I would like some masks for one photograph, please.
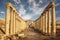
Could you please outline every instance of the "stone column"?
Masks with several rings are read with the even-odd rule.
[[[40,18],[39,20],[39,31],[40,29]]]
[[[41,28],[40,28],[42,32],[42,17],[40,18],[41,20]]]
[[[45,23],[46,31],[46,35],[47,33],[47,11],[45,14],[45,22],[46,24]]]
[[[45,33],[44,22],[44,12],[43,15],[43,35]]]
[[[10,20],[10,34],[12,35],[14,30],[13,25],[13,9],[11,8]]]
[[[17,32],[17,25],[16,24],[17,24],[15,19],[15,32],[16,34]],[[15,18],[17,18],[17,13],[15,13]],[[35,23],[35,25],[36,25],[36,24]]]
[[[55,8],[55,4],[56,3],[52,2],[52,21],[53,33],[54,37],[56,34],[56,17]]]
[[[5,18],[6,22],[5,20],[6,31],[6,35],[9,35],[9,26],[10,14],[10,7],[7,6],[6,9],[6,20]]]
[[[46,33],[46,15],[44,11],[44,33]]]
[[[40,25],[39,23],[40,27],[40,32],[41,30],[41,16],[40,19]]]
[[[14,11],[13,15],[13,19],[14,23],[13,21],[14,27],[14,35],[16,30],[15,27],[16,21],[15,16],[16,12]]]
[[[50,13],[50,9],[48,9],[48,33],[50,36],[51,32],[51,23],[50,20],[51,22],[50,15],[51,17]]]
[[[42,33],[43,31],[43,16],[41,14],[41,19],[42,23],[41,21],[42,29]]]
[[[46,23],[45,12],[44,13],[44,33],[46,33]]]
[[[41,33],[42,31],[42,15],[41,17]]]

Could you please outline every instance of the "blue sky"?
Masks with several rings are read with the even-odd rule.
[[[0,0],[0,19],[5,19],[5,16],[6,12],[5,14],[6,8],[6,4],[9,2],[11,2],[18,12],[19,16],[20,16],[25,20],[36,20],[38,17],[39,19],[39,17],[43,11],[46,6],[52,1],[50,0]],[[54,0],[56,5],[56,19],[59,20],[60,16],[60,0]]]

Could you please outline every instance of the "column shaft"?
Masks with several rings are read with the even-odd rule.
[[[45,33],[44,21],[44,12],[43,15],[43,33]]]
[[[44,17],[45,21],[45,34],[46,32],[46,11],[45,14],[45,19]]]
[[[55,9],[55,5],[56,4],[52,3],[53,7],[52,5],[52,23],[53,31],[53,35],[56,35],[56,16]]]
[[[41,14],[41,19],[42,23],[41,21],[42,29],[42,33],[43,31],[43,16]]]
[[[10,34],[12,35],[14,30],[13,25],[13,9],[11,9],[10,20]]]
[[[45,18],[46,24],[45,23],[46,29],[46,34],[47,32],[47,11],[45,14]]]
[[[40,28],[42,32],[42,17],[40,18],[41,20],[40,24],[41,22],[41,28]]]
[[[5,20],[6,30],[6,35],[9,35],[9,22],[10,18],[8,17],[10,17],[9,12],[10,11],[8,6],[7,5],[6,12],[6,20],[5,18],[6,22]]]
[[[51,33],[51,23],[50,20],[51,22],[50,18],[51,14],[50,16],[50,9],[48,9],[48,31],[50,35]]]
[[[40,18],[40,32],[41,30],[41,16]]]
[[[15,27],[15,21],[16,23],[15,14],[16,14],[14,10],[13,18],[14,24],[13,22],[14,26],[14,35],[16,30]]]
[[[44,15],[44,33],[46,33],[46,23],[45,12]]]

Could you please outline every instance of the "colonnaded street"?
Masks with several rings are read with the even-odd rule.
[[[21,18],[15,8],[12,3],[9,2],[6,6],[6,14],[5,18],[6,16],[5,20],[0,19],[0,40],[60,40],[60,21],[56,21],[56,15],[55,6],[55,2],[53,1],[48,4],[48,5],[41,14],[41,15],[38,19],[34,21],[30,20],[26,21]],[[50,12],[50,10],[51,10],[51,11]]]

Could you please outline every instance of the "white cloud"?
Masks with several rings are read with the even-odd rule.
[[[24,9],[24,5],[20,4],[19,15],[25,20],[31,20],[34,15],[40,15],[43,11],[45,7],[38,7],[41,5],[39,4],[44,2],[42,0],[38,0],[41,1],[38,3],[35,2],[35,0],[28,0],[28,3],[33,6],[29,6],[29,10],[31,10],[33,12],[30,14],[25,12],[28,11],[28,10]],[[14,1],[18,2],[16,0]],[[22,17],[22,15],[23,15],[23,16]]]
[[[18,4],[22,2],[19,0],[14,0],[14,2]]]
[[[43,3],[43,1],[41,0],[39,0],[39,3]]]
[[[44,2],[41,0],[39,0],[39,3],[36,3],[35,0],[33,2],[32,0],[29,4],[33,5],[31,6],[33,7],[29,6],[29,10],[32,10],[32,16],[31,14],[32,17],[36,15],[39,17],[40,14],[41,16],[41,14],[45,8],[48,4],[43,7],[38,7],[42,5],[41,4]],[[32,2],[33,3],[31,3],[31,2]],[[34,19],[34,18],[33,17],[33,19]],[[36,19],[37,19],[37,18],[36,17]]]
[[[28,4],[29,3],[35,2],[35,0],[28,0]],[[43,0],[39,0],[39,3],[43,3]]]
[[[31,19],[32,15],[31,17],[30,15],[26,13],[26,9],[24,9],[24,5],[20,4],[19,7],[20,5],[19,12],[19,16],[23,18],[24,20],[28,20]],[[17,3],[17,0],[14,1]],[[22,15],[23,15],[23,16],[22,17]]]
[[[60,20],[60,17],[55,18],[58,20]]]
[[[24,10],[24,5],[20,5],[19,16],[20,16],[25,20],[28,20],[32,18],[33,17],[29,14],[27,14],[25,8]],[[22,14],[24,16],[21,16]]]
[[[28,0],[28,3],[30,3],[34,1],[35,0]]]
[[[0,13],[4,14],[6,12],[2,11]]]
[[[40,7],[40,3],[36,3],[34,0],[32,4],[34,6],[28,8],[33,11],[34,15],[40,15],[44,9],[46,7],[41,7],[40,9],[39,5]],[[43,1],[41,0],[40,0],[41,2]]]
[[[20,16],[26,14],[26,10],[24,9],[24,5],[20,5],[19,14]]]
[[[57,3],[56,6],[60,5],[60,3]]]
[[[33,17],[31,15],[27,14],[21,17],[25,20],[29,20]]]

